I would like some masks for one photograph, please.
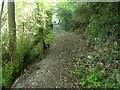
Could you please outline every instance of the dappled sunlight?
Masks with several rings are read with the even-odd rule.
[[[78,1],[74,0],[70,2],[70,0],[11,0],[15,2],[12,2],[7,0],[3,0],[0,5],[0,21],[1,39],[2,49],[0,53],[2,61],[0,61],[2,69],[0,69],[2,76],[1,80],[3,89],[10,88],[71,88],[120,88],[120,64],[119,57],[120,49],[119,47],[120,45],[119,40],[120,42],[119,28],[118,21],[119,23],[118,17],[120,13],[118,13],[119,7],[120,7],[118,3],[112,2],[104,3],[106,2],[82,2],[82,0]]]

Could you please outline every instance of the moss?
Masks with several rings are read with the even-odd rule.
[[[35,46],[34,51],[35,56],[38,56],[38,54],[40,58],[43,58],[44,56],[44,44],[42,40],[41,42],[40,42]]]

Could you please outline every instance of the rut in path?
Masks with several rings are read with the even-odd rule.
[[[60,87],[67,88],[78,88],[78,79],[75,75],[74,73],[76,65],[77,58],[79,58],[81,54],[81,49],[76,48],[76,43],[78,43],[79,42],[81,46],[82,47],[84,47],[84,42],[80,39],[81,37],[76,35],[72,33],[65,35],[61,35],[57,36],[54,38],[52,43],[48,49],[46,51],[46,56],[42,61],[38,60],[30,66],[28,71],[23,75],[19,77],[13,85],[12,87],[15,88],[15,87],[20,88],[62,88]]]

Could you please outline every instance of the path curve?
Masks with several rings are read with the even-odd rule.
[[[78,42],[80,42],[82,45],[83,43],[80,38],[81,37],[74,35],[76,34],[70,33],[70,34],[64,35],[62,35],[58,37],[56,36],[53,41],[49,48],[46,51],[46,56],[42,61],[38,60],[29,67],[29,70],[26,71],[26,73],[18,78],[13,85],[12,88],[46,88],[78,88],[78,79],[75,75],[74,73],[76,65],[76,61],[78,57],[79,58],[81,51],[81,50],[75,47],[75,44]]]

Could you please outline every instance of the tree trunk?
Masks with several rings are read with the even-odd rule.
[[[1,32],[2,25],[2,21],[1,18],[2,20],[2,15],[4,4],[4,0],[2,0],[2,5],[0,11],[0,30]]]
[[[11,58],[13,59],[13,53],[15,49],[16,43],[16,29],[15,16],[15,5],[14,0],[8,0],[8,19],[9,33],[9,49]]]

